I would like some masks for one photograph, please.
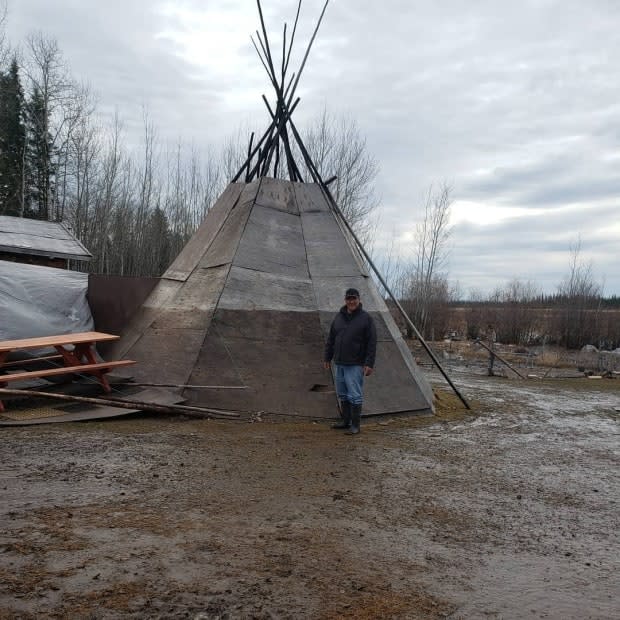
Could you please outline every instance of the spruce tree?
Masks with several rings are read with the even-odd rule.
[[[26,113],[27,143],[26,147],[29,175],[29,184],[27,200],[29,204],[28,215],[37,219],[48,220],[50,215],[53,194],[55,187],[55,169],[52,158],[53,152],[52,140],[49,131],[49,119],[43,96],[40,90],[35,86],[28,102]]]
[[[26,146],[26,136],[24,120],[24,98],[19,76],[19,69],[17,61],[14,57],[6,74],[0,73],[0,214],[5,215],[23,216],[26,210],[25,197],[25,189],[27,185]]]

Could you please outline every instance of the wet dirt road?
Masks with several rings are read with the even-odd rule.
[[[0,452],[0,617],[5,618],[551,618],[611,618],[620,616],[618,584],[619,433],[620,386],[618,380],[521,382],[453,374],[454,380],[476,404],[476,416],[455,414],[453,400],[440,392],[441,415],[430,419],[396,419],[366,422],[359,437],[351,438],[311,421],[244,423],[147,417],[119,419],[105,422],[1,429]]]

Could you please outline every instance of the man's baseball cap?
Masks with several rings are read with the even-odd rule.
[[[352,297],[354,297],[359,298],[360,296],[359,292],[357,289],[353,288],[348,288],[345,293],[345,298]]]

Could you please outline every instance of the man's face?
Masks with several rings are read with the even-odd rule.
[[[355,296],[346,296],[345,298],[345,302],[347,309],[348,312],[351,313],[355,311],[358,307],[360,303],[360,301],[359,297]]]

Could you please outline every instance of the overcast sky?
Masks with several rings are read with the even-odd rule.
[[[488,291],[514,277],[533,280],[552,293],[567,270],[570,244],[580,235],[584,259],[592,261],[596,276],[608,294],[620,294],[620,3],[616,0],[478,0],[332,0],[298,91],[303,100],[295,114],[300,125],[323,108],[355,118],[381,168],[376,187],[381,198],[379,247],[395,235],[403,252],[408,246],[429,185],[447,181],[453,188],[450,280],[458,281],[464,293],[473,288]],[[36,29],[56,38],[75,77],[89,81],[100,96],[100,112],[111,115],[116,107],[130,129],[137,126],[145,103],[161,136],[215,146],[245,123],[267,120],[260,94],[270,94],[266,77],[248,38],[260,24],[254,0],[9,0],[8,35],[15,44]],[[263,0],[266,19],[276,42],[284,21],[294,21],[297,0]],[[323,6],[322,0],[304,0],[298,42],[298,59]]]

